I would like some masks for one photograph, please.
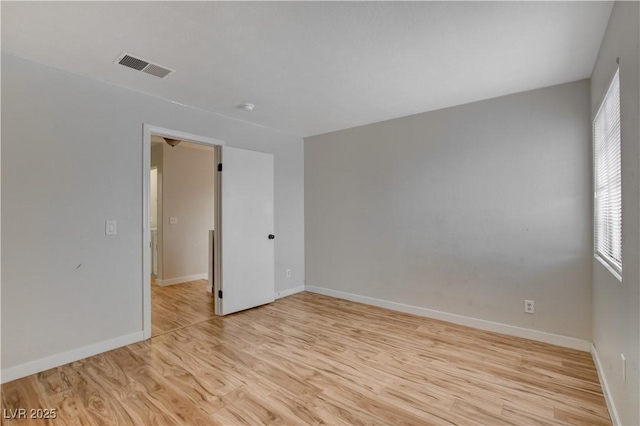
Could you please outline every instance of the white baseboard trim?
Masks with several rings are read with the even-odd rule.
[[[622,425],[608,385],[600,359],[594,344],[591,344],[591,352],[596,368],[603,392],[608,409],[611,419],[613,425],[616,426]]]
[[[582,339],[514,326],[445,312],[380,299],[343,292],[325,288],[306,285],[305,290],[311,292],[385,308],[402,312],[435,319],[497,333],[523,338],[587,352],[591,351],[591,342]]]
[[[2,370],[0,374],[0,383],[6,383],[24,377],[66,364],[114,349],[144,340],[143,331],[133,333],[68,351],[8,368]]]
[[[275,294],[275,299],[278,299],[286,297],[294,294],[297,293],[305,291],[305,287],[306,286],[302,285],[300,286],[284,290],[278,291]]]
[[[156,283],[160,286],[166,286],[184,283],[187,282],[205,279],[208,280],[208,273],[198,274],[180,277],[164,280],[156,280]]]

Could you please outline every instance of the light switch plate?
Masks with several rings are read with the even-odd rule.
[[[176,217],[170,217],[170,224],[177,224],[178,222],[178,218]]]
[[[105,234],[108,235],[117,235],[118,231],[117,226],[117,221],[115,220],[107,220],[105,224]]]

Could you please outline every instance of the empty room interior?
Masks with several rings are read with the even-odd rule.
[[[640,425],[640,5],[639,1],[491,2],[1,2],[1,237],[0,338],[1,424],[176,425],[285,424]]]

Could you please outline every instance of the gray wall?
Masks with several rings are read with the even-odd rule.
[[[616,2],[612,12],[591,79],[591,112],[594,117],[616,70],[616,57],[620,59],[622,177],[623,227],[623,259],[622,282],[617,279],[597,259],[593,259],[593,341],[602,364],[602,371],[608,384],[622,424],[640,424],[639,362],[640,314],[640,147],[640,11],[639,2]],[[627,360],[627,381],[622,381],[622,352]]]
[[[230,146],[274,153],[275,166],[276,291],[303,285],[304,270],[303,187],[303,141],[299,138],[176,104],[84,77],[57,70],[2,53],[2,62],[2,365],[3,369],[140,331],[142,327],[142,127],[143,123],[223,140]],[[110,238],[104,235],[105,219],[118,219],[119,235]],[[285,279],[285,268],[292,268],[295,276]]]
[[[589,119],[589,80],[577,82],[387,121],[305,139],[305,216],[306,284],[329,289],[557,334],[591,340],[591,198],[591,133]],[[535,315],[522,312],[525,298],[536,302]]]
[[[166,144],[160,145],[163,151],[162,186],[163,190],[162,197],[162,238],[161,242],[163,255],[161,280],[173,280],[194,275],[207,274],[209,266],[209,231],[214,229],[215,189],[215,176],[217,170],[214,150],[197,149],[182,143],[173,148]],[[170,217],[177,217],[178,224],[170,224]]]
[[[163,279],[162,271],[163,269],[163,247],[162,243],[163,231],[163,213],[162,209],[163,201],[163,165],[164,149],[162,145],[152,145],[150,152],[150,166],[157,168],[158,175],[157,176],[157,190],[158,194],[157,203],[157,215],[158,213],[157,221],[160,226],[157,227],[157,278],[161,280]]]

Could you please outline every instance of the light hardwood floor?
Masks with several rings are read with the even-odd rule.
[[[4,408],[57,408],[56,424],[137,425],[279,424],[294,425],[319,424],[373,424],[382,425],[425,424],[495,425],[500,424],[579,424],[604,425],[611,424],[590,354],[468,328],[305,292],[281,299],[269,305],[221,318],[214,318],[128,346],[2,385]]]
[[[214,317],[214,299],[207,289],[208,284],[207,280],[200,280],[169,286],[158,286],[152,277],[152,335],[155,336],[201,322]]]

